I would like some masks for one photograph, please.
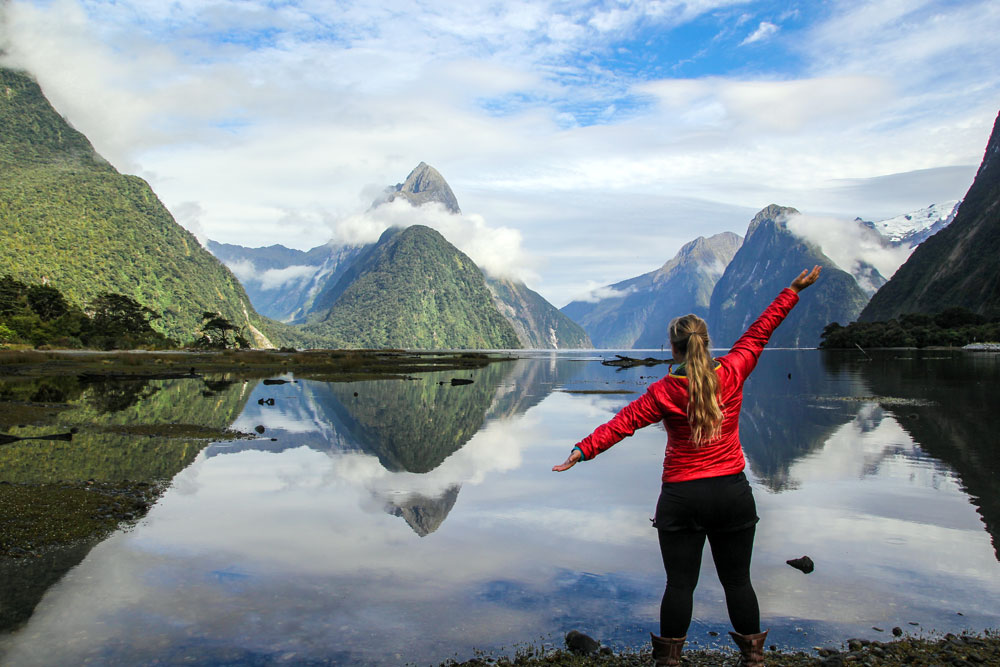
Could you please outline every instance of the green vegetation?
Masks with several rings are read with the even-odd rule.
[[[249,349],[251,346],[242,329],[217,313],[205,312],[200,327],[200,334],[195,343],[195,347],[201,347],[211,349]]]
[[[888,321],[870,322],[854,322],[844,327],[834,321],[823,330],[820,347],[828,349],[860,347],[864,348],[891,347],[963,346],[970,343],[979,342],[1000,341],[1000,317],[987,318],[961,307],[954,307],[933,315],[910,313]]]
[[[152,328],[151,321],[159,315],[126,296],[112,293],[99,294],[90,305],[90,315],[68,301],[58,289],[47,285],[30,285],[8,276],[0,277],[0,346],[11,344],[23,344],[35,347],[92,348],[107,350],[126,348],[130,349],[145,348],[163,349],[176,346],[174,342]]]
[[[431,228],[417,225],[403,230],[389,229],[376,244],[363,252],[334,288],[316,299],[317,309],[329,304],[329,309],[314,317],[304,328],[305,334],[327,339],[338,347],[365,348],[476,349],[508,349],[521,347],[512,325],[497,311],[480,271],[472,261]]]
[[[233,274],[200,245],[196,238],[177,224],[146,182],[135,176],[122,175],[97,154],[88,141],[53,110],[35,82],[24,73],[0,67],[0,219],[0,264],[13,278],[30,283],[56,285],[69,303],[88,304],[102,294],[112,293],[126,296],[161,315],[151,325],[162,334],[183,341],[192,338],[204,312],[216,312],[233,322],[245,323],[274,337],[282,329],[253,312],[245,292]]]

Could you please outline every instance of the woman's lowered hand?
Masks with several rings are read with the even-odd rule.
[[[821,267],[819,265],[815,265],[811,271],[805,270],[802,271],[797,278],[792,281],[790,288],[797,293],[805,289],[817,281],[821,271]]]
[[[552,471],[560,472],[565,471],[574,466],[582,457],[581,451],[578,449],[573,449],[573,450],[565,462],[559,465],[553,466]]]

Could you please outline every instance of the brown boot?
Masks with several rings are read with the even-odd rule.
[[[683,646],[686,640],[686,636],[678,638],[666,638],[657,636],[650,633],[654,663],[654,667],[675,667],[680,665],[680,658]]]
[[[741,667],[763,667],[765,663],[764,660],[764,646],[768,631],[765,631],[760,633],[748,635],[742,635],[735,632],[729,633],[739,648],[741,655],[739,665]]]

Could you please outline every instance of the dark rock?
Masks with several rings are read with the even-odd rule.
[[[719,634],[718,632],[714,631],[709,631],[708,634],[713,637],[717,637]]]
[[[850,651],[859,651],[864,647],[861,641],[857,639],[849,639],[847,643],[848,647]]]
[[[814,571],[814,563],[809,556],[803,556],[796,559],[787,560],[786,563],[795,568],[807,574],[808,574]]]
[[[258,425],[253,429],[259,434],[260,434],[264,433],[266,429],[263,425]]]
[[[264,379],[263,382],[264,385],[279,385],[284,384],[290,381],[283,379]]]
[[[597,641],[585,634],[575,630],[571,630],[565,637],[566,646],[572,652],[581,655],[587,655],[595,653],[599,650],[600,645]]]
[[[473,380],[469,379],[457,378],[452,378],[450,382],[452,386],[473,384]]]
[[[876,626],[872,626],[872,629],[878,632],[884,632],[884,629]]]
[[[892,628],[892,634],[897,637],[902,636],[903,632],[901,628],[897,626]]]

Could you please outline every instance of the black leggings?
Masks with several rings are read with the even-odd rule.
[[[660,548],[667,575],[667,585],[661,602],[660,619],[660,634],[664,637],[681,637],[686,635],[692,617],[693,593],[698,581],[706,533],[669,532],[660,530],[658,534]],[[734,629],[741,634],[755,634],[760,632],[759,606],[750,578],[750,564],[755,525],[741,530],[707,534],[716,568],[724,590],[729,617]]]
[[[752,492],[744,474],[674,483],[664,483],[657,506],[655,524],[658,530],[659,544],[667,577],[667,583],[661,605],[660,636],[678,638],[686,635],[692,617],[693,593],[698,581],[705,540],[709,541],[716,569],[724,590],[729,616],[734,629],[741,634],[755,634],[760,632],[759,606],[750,579],[750,564],[757,517]]]

